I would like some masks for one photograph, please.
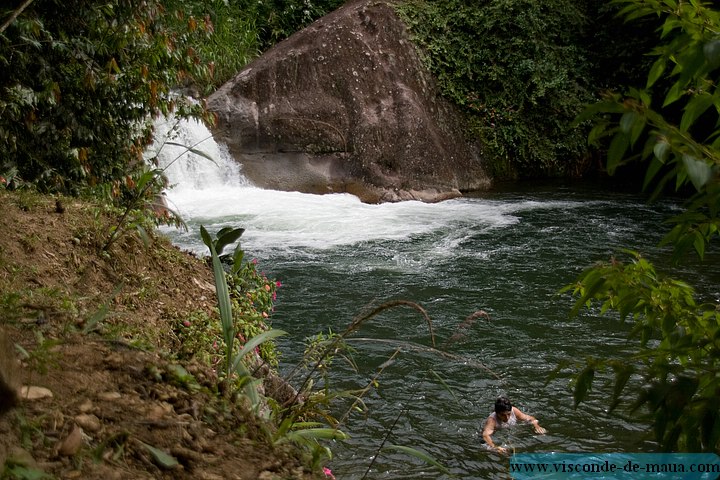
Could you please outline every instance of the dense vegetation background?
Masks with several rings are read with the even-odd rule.
[[[674,219],[666,242],[676,247],[677,258],[690,249],[703,257],[711,239],[719,233],[720,95],[716,86],[720,64],[720,13],[716,4],[695,0],[411,0],[396,3],[445,95],[469,113],[471,134],[482,138],[488,159],[497,178],[581,175],[599,169],[612,173],[620,166],[640,159],[646,187],[683,189],[690,197],[686,212]],[[152,136],[151,117],[169,113],[203,116],[202,104],[192,106],[171,92],[182,87],[203,95],[222,83],[258,53],[340,4],[337,0],[136,0],[16,0],[0,6],[0,188],[16,188],[29,184],[43,191],[99,194],[116,203],[136,199],[133,189],[149,190],[143,151]],[[635,255],[627,265],[615,260],[584,275],[575,288],[581,306],[595,300],[637,323],[638,354],[631,363],[590,361],[577,382],[576,399],[582,401],[598,368],[615,368],[617,376],[613,404],[617,403],[630,375],[641,374],[648,380],[648,389],[638,394],[636,406],[648,406],[655,415],[658,439],[666,449],[719,450],[720,416],[716,401],[720,391],[720,314],[714,305],[697,305],[688,284],[660,276],[646,260]]]
[[[87,187],[115,197],[143,165],[142,152],[152,135],[150,118],[173,111],[186,115],[202,115],[202,109],[183,104],[183,99],[172,95],[173,89],[186,88],[202,97],[220,85],[261,52],[344,2],[337,0],[215,0],[211,1],[165,0],[87,2],[76,0],[7,1],[0,10],[0,173],[12,186],[28,181],[43,190],[77,193]],[[586,103],[596,99],[601,88],[635,85],[645,68],[652,21],[642,28],[628,27],[613,16],[616,9],[599,0],[568,1],[498,0],[480,2],[413,0],[397,4],[445,95],[469,112],[472,134],[483,139],[495,176],[508,178],[583,174],[593,167],[586,140],[588,131],[571,124]]]

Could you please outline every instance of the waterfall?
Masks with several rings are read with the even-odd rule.
[[[204,190],[216,188],[220,186],[235,187],[251,187],[250,182],[242,175],[240,164],[230,155],[227,146],[217,143],[206,126],[198,120],[170,118],[157,120],[155,124],[155,142],[146,152],[146,159],[157,157],[159,167],[164,169],[171,188],[179,190]]]
[[[164,169],[169,184],[165,194],[169,207],[185,221],[193,234],[188,236],[178,232],[167,232],[176,243],[187,249],[204,249],[194,234],[201,224],[215,230],[228,226],[246,227],[243,244],[254,251],[301,248],[323,249],[368,242],[403,242],[417,236],[429,235],[440,243],[433,248],[449,250],[453,244],[464,238],[466,225],[481,225],[487,228],[501,227],[518,221],[512,212],[492,203],[459,199],[433,204],[411,201],[392,204],[370,205],[361,203],[357,197],[344,193],[320,195],[260,189],[243,176],[241,166],[229,153],[227,147],[216,142],[207,128],[196,120],[169,119],[156,121],[156,142],[145,154],[150,158],[157,156],[159,167]]]

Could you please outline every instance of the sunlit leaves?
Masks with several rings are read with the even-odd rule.
[[[576,283],[567,287],[577,298],[574,313],[587,306],[599,302],[603,313],[611,309],[619,312],[622,318],[629,319],[633,325],[629,338],[638,338],[639,344],[635,354],[624,358],[588,359],[575,378],[574,397],[576,406],[587,399],[598,372],[612,369],[614,376],[610,408],[614,409],[622,404],[624,396],[635,396],[631,408],[635,413],[642,407],[653,416],[653,427],[659,443],[667,450],[704,451],[716,451],[720,444],[720,410],[717,403],[717,396],[720,390],[720,312],[712,305],[700,305],[696,303],[694,290],[687,283],[658,274],[650,263],[638,254],[630,252],[630,261],[622,262],[615,259],[598,265],[584,272]],[[643,380],[646,386],[640,391],[627,391],[633,377]]]
[[[713,172],[710,165],[704,161],[698,159],[688,154],[684,154],[682,159],[686,172],[692,183],[699,192],[710,180]]]
[[[606,95],[603,101],[590,106],[577,120],[591,119],[595,124],[588,141],[600,145],[607,137],[607,171],[612,175],[622,165],[636,159],[649,160],[643,185],[645,189],[654,188],[654,197],[671,185],[677,190],[686,190],[690,187],[707,200],[688,203],[688,210],[697,214],[676,218],[683,223],[670,234],[676,254],[692,249],[702,257],[707,249],[706,245],[718,232],[708,226],[717,223],[717,208],[710,200],[715,197],[709,192],[718,182],[718,169],[720,165],[720,92],[716,84],[717,70],[720,66],[720,11],[700,2],[648,2],[637,0],[613,0],[614,4],[622,5],[621,14],[628,21],[651,15],[660,17],[663,22],[660,39],[651,54],[657,57],[647,75],[646,90],[630,89],[622,95],[616,94]],[[653,98],[660,100],[661,108],[653,107]]]
[[[3,160],[0,169],[17,168],[21,176],[44,189],[76,193],[80,188],[116,181],[133,172],[141,165],[141,151],[148,142],[150,128],[145,122],[151,116],[168,113],[177,107],[177,100],[169,94],[171,89],[183,83],[202,79],[208,69],[198,58],[183,51],[183,46],[201,34],[169,24],[172,15],[163,15],[163,0],[151,0],[140,4],[116,0],[103,2],[50,1],[32,4],[0,35],[0,61],[3,71],[0,81],[0,105],[7,105],[0,120],[0,156]],[[11,88],[32,93],[32,104],[11,94]],[[84,151],[82,159],[76,154]]]

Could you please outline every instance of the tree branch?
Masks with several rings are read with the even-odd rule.
[[[0,28],[0,33],[4,32],[15,20],[34,0],[25,0],[25,2],[16,9],[10,17]]]

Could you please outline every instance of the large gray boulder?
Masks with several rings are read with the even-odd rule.
[[[391,7],[383,1],[352,1],[267,51],[209,97],[208,106],[217,116],[216,138],[227,144],[231,153],[241,164],[248,179],[260,187],[310,193],[349,192],[370,203],[413,199],[433,201],[459,196],[461,192],[486,189],[490,184],[477,146],[464,137],[462,117],[456,109],[440,97],[431,76],[424,67],[401,21]]]

